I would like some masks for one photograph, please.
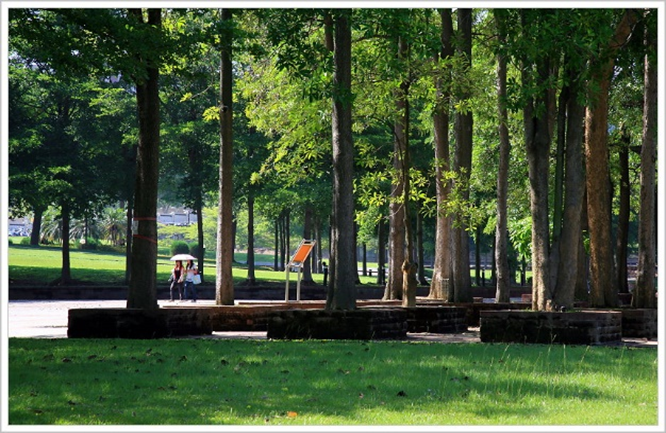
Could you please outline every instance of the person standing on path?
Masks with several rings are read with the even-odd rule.
[[[193,260],[188,260],[185,270],[185,281],[184,285],[185,289],[185,297],[189,299],[193,302],[196,302],[197,296],[196,286],[193,281],[194,275],[198,274],[198,269],[196,265]]]
[[[174,289],[177,288],[179,296],[179,300],[182,301],[183,297],[183,281],[184,271],[182,261],[177,260],[172,271],[171,275],[170,296],[170,302],[174,302]]]

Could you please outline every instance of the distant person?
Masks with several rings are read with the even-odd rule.
[[[193,260],[188,260],[185,270],[185,277],[184,281],[185,297],[192,300],[190,302],[197,302],[197,293],[196,286],[193,281],[194,275],[198,274],[198,269]]]
[[[174,268],[172,269],[170,281],[171,281],[170,290],[170,301],[173,302],[174,300],[174,289],[178,289],[179,300],[182,301],[183,297],[183,291],[184,271],[182,261],[178,260],[175,263]]]

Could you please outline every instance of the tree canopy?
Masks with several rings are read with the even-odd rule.
[[[493,252],[493,269],[499,269],[497,297],[506,297],[514,274],[530,268],[534,309],[555,309],[584,299],[596,306],[617,306],[617,293],[626,289],[628,254],[640,256],[637,283],[642,305],[654,306],[654,245],[647,240],[656,224],[656,212],[644,204],[656,202],[654,148],[657,127],[651,95],[656,65],[656,9],[553,8],[549,9],[297,8],[232,9],[13,8],[9,10],[9,199],[11,215],[42,215],[52,205],[66,218],[96,217],[112,202],[127,210],[131,261],[129,306],[155,308],[156,212],[158,201],[187,206],[199,214],[198,243],[218,251],[218,302],[234,302],[229,273],[233,255],[235,218],[243,208],[252,223],[255,210],[274,223],[276,250],[282,249],[283,259],[292,250],[290,222],[319,241],[317,259],[330,256],[329,308],[355,308],[357,245],[369,245],[389,268],[385,299],[410,297],[416,276],[425,284],[424,256],[432,258],[431,297],[454,301],[471,300],[470,245]],[[205,208],[217,207],[217,238],[206,243],[203,217]],[[252,238],[238,243],[254,246],[253,226],[242,231]],[[63,251],[63,279],[68,258]]]

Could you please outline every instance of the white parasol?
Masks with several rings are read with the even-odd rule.
[[[189,254],[177,254],[170,258],[171,261],[178,261],[178,260],[182,261],[193,260],[197,260],[197,258]]]

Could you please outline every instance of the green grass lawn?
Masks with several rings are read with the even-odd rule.
[[[24,284],[47,284],[60,276],[62,265],[62,252],[60,247],[49,247],[41,246],[37,247],[23,246],[14,244],[8,247],[8,266],[10,282]],[[125,277],[125,255],[118,253],[70,249],[71,274],[73,279],[83,284],[102,284],[106,285],[123,284]],[[157,280],[166,284],[174,263],[169,260],[170,254],[166,248],[162,248],[158,253],[157,268]],[[285,271],[273,271],[272,267],[258,266],[254,268],[256,281],[270,283],[285,282]],[[215,275],[215,260],[214,253],[208,252],[205,259],[204,271],[208,277],[207,283],[212,283]],[[235,263],[232,271],[235,285],[247,279],[247,266],[243,263]],[[259,262],[273,262],[273,255],[256,255],[255,260]],[[372,284],[376,283],[376,277],[361,277],[361,283],[366,284]],[[314,274],[313,279],[318,283],[322,283],[323,274]],[[240,253],[235,256],[237,260],[246,260],[245,254]],[[293,274],[291,278],[295,282]]]
[[[651,348],[603,347],[496,344],[456,344],[367,341],[257,341],[198,339],[130,340],[9,339],[8,421],[10,425],[58,424],[91,425],[114,425],[193,424],[274,426],[279,425],[455,425],[654,425],[658,424],[657,350]]]

